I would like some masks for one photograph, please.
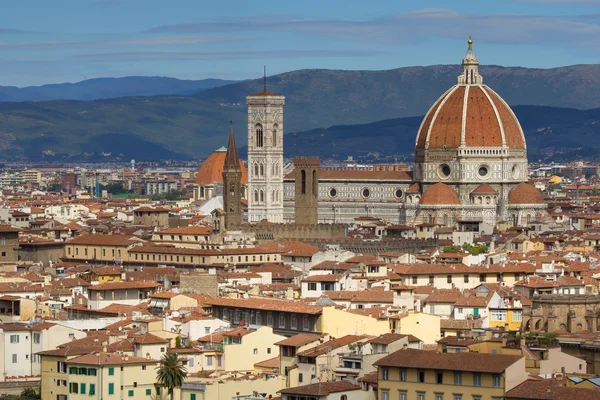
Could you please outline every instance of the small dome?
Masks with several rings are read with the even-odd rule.
[[[492,187],[486,183],[482,183],[475,189],[470,193],[473,194],[494,194],[494,195],[498,194],[497,190],[496,190]]]
[[[421,197],[420,204],[425,205],[460,205],[461,203],[456,192],[449,186],[443,183],[439,182],[426,189]]]
[[[198,170],[196,177],[196,183],[204,186],[216,183],[223,183],[223,179],[222,175],[227,151],[226,147],[221,147],[208,157],[202,164]],[[240,159],[240,166],[242,174],[241,184],[246,184],[248,181],[247,169]]]
[[[545,203],[543,195],[532,185],[524,182],[523,181],[510,190],[508,197],[508,204],[543,204]]]

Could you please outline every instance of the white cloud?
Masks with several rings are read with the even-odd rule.
[[[465,38],[471,35],[481,41],[510,44],[519,43],[533,44],[560,43],[575,40],[582,40],[590,43],[600,41],[600,26],[592,19],[587,19],[583,16],[570,17],[515,14],[467,14],[448,9],[419,9],[382,18],[363,20],[273,18],[237,18],[159,26],[149,29],[146,33],[158,33],[181,34],[261,31],[270,32],[282,31],[316,35],[323,35],[344,41],[363,41],[385,43],[403,43],[429,39],[433,37],[454,38]]]
[[[195,52],[173,51],[143,51],[121,52],[93,53],[83,54],[74,56],[73,59],[78,61],[95,62],[149,61],[162,60],[214,60],[237,59],[289,58],[318,57],[369,57],[388,53],[377,51],[347,50],[301,50],[297,51],[289,50],[273,50],[271,51],[201,51]]]

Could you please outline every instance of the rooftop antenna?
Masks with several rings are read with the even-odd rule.
[[[264,65],[264,75],[263,79],[264,87],[264,92],[268,91],[267,90],[267,86],[266,79],[267,81],[266,69],[266,65]]]

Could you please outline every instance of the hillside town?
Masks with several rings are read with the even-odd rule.
[[[359,164],[350,160],[333,164],[309,155],[283,157],[283,95],[271,93],[265,81],[264,91],[248,95],[248,161],[241,161],[233,128],[222,134],[224,144],[196,168],[135,166],[92,167],[44,165],[5,166],[0,182],[0,391],[19,393],[24,387],[39,390],[42,399],[71,400],[90,398],[108,399],[253,400],[521,400],[600,399],[600,166],[586,163],[538,165],[528,164],[524,133],[509,106],[484,83],[470,39],[458,81],[428,111],[416,135],[414,163]]]

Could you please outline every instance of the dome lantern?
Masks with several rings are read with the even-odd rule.
[[[483,77],[479,75],[478,68],[479,64],[478,59],[473,50],[472,46],[473,40],[469,37],[468,43],[468,47],[467,52],[462,61],[463,72],[458,78],[458,85],[479,85],[483,84]]]

